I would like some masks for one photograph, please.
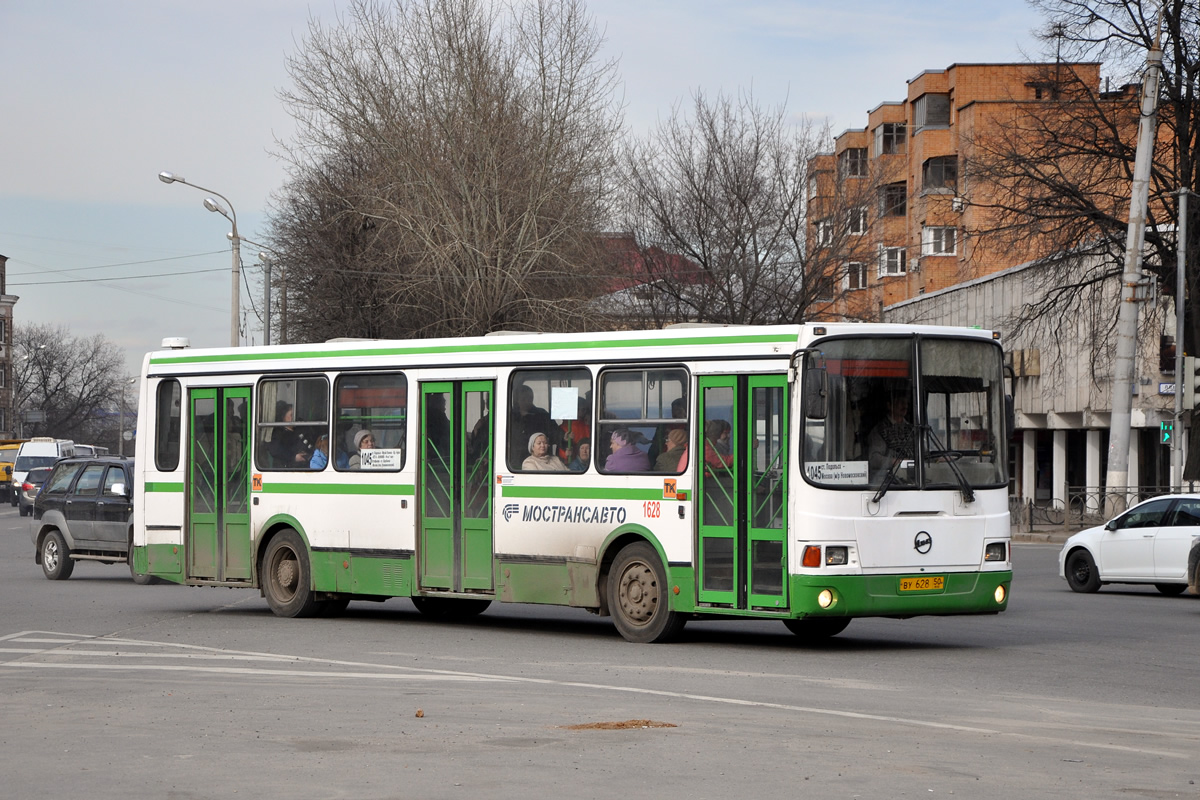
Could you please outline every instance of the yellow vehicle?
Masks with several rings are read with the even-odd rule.
[[[0,499],[15,497],[11,483],[14,463],[20,446],[27,439],[6,439],[0,441]]]

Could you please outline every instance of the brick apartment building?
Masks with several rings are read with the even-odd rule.
[[[973,148],[998,132],[1026,129],[1030,115],[1059,114],[1056,78],[1060,71],[1097,102],[1127,104],[1133,112],[1129,130],[1119,132],[1132,148],[1135,138],[1137,86],[1101,92],[1099,63],[1043,64],[961,64],[924,72],[909,81],[905,100],[881,103],[869,112],[866,127],[847,130],[836,137],[834,150],[809,161],[809,248],[828,248],[826,263],[841,263],[840,274],[829,276],[826,305],[813,308],[813,318],[838,318],[978,326],[1000,330],[1015,368],[1012,387],[1016,408],[1016,433],[1012,449],[1013,494],[1029,502],[1071,503],[1067,487],[1099,487],[1106,459],[1111,395],[1111,364],[1106,363],[1105,344],[1086,320],[1073,320],[1070,341],[1040,335],[1010,322],[1044,285],[1031,279],[1040,259],[1063,252],[1036,235],[1007,241],[987,234],[998,227],[997,199],[1003,188],[972,177]],[[1174,378],[1159,357],[1160,341],[1174,340],[1174,299],[1160,295],[1144,305],[1133,413],[1130,484],[1161,487],[1169,481],[1168,451],[1157,441],[1158,424],[1171,418],[1172,395],[1158,387],[1173,386]],[[1120,215],[1128,211],[1128,183],[1120,175],[1095,184],[1115,206],[1124,197]],[[1104,290],[1113,309],[1120,284],[1114,279]]]
[[[830,276],[829,303],[817,312],[822,316],[879,319],[885,306],[1046,256],[1035,244],[996,246],[977,235],[995,227],[995,213],[990,206],[992,188],[983,183],[967,186],[973,141],[1021,115],[1053,113],[1054,86],[1045,77],[1058,68],[1080,84],[1100,89],[1099,63],[1066,64],[956,64],[941,70],[926,70],[908,82],[906,99],[881,103],[869,112],[866,127],[843,131],[835,140],[835,152],[818,155],[809,163],[810,246],[843,253],[839,275]]]

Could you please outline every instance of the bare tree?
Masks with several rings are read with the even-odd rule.
[[[31,325],[15,327],[13,373],[15,410],[24,415],[23,434],[27,437],[45,435],[110,446],[115,452],[117,441],[120,392],[124,386],[122,356],[116,345],[99,334],[87,338],[71,336],[66,326]]]
[[[1054,60],[1031,73],[1029,84],[1041,99],[1036,112],[1018,115],[975,135],[966,167],[969,203],[994,210],[994,226],[978,233],[986,251],[1017,245],[1042,257],[1039,299],[1028,304],[1013,323],[1041,331],[1048,341],[1069,333],[1073,320],[1089,317],[1096,321],[1090,338],[1102,342],[1108,340],[1117,315],[1111,310],[1097,314],[1092,306],[1098,296],[1108,296],[1099,287],[1122,273],[1139,114],[1139,83],[1148,52],[1160,35],[1164,54],[1158,113],[1158,135],[1152,166],[1143,269],[1157,278],[1160,291],[1175,294],[1179,189],[1200,190],[1197,160],[1200,150],[1200,6],[1193,0],[1030,0],[1048,19],[1040,37]],[[1183,345],[1190,353],[1200,349],[1200,201],[1189,205],[1188,236],[1185,246],[1187,297],[1179,300],[1188,325]],[[1107,348],[1096,347],[1093,380],[1108,376]],[[1200,447],[1192,446],[1187,474],[1200,476]],[[1102,62],[1105,73],[1101,87],[1094,62]]]
[[[805,120],[791,125],[785,107],[764,108],[748,93],[710,97],[697,91],[688,115],[679,106],[644,140],[629,145],[623,160],[629,192],[623,222],[640,246],[648,283],[641,289],[642,313],[656,323],[686,320],[744,324],[802,322],[814,309],[827,307],[840,290],[850,244],[851,212],[866,208],[867,184],[836,181],[836,197],[826,197],[819,208],[809,206],[809,161],[832,144],[829,133]]]
[[[271,238],[287,271],[289,337],[468,335],[504,328],[554,330],[580,325],[579,309],[606,260],[595,236],[608,214],[608,175],[621,122],[615,99],[616,64],[599,57],[602,38],[581,0],[538,0],[512,7],[481,0],[418,0],[385,4],[379,0],[353,0],[343,18],[330,28],[313,19],[301,50],[287,62],[293,86],[281,95],[298,124],[295,139],[283,148],[291,179],[277,199]]]
[[[1121,273],[1139,110],[1137,85],[1148,51],[1158,35],[1157,14],[1161,4],[1147,0],[1031,0],[1048,18],[1040,38],[1056,59],[1029,76],[1043,99],[1035,113],[1020,114],[975,135],[966,167],[971,204],[994,209],[995,224],[978,235],[993,248],[1020,243],[1045,257],[1046,301],[1026,308],[1026,318],[1061,317],[1078,309],[1077,301],[1088,298],[1087,288]],[[1160,287],[1169,291],[1175,285],[1179,188],[1200,191],[1197,157],[1200,151],[1200,7],[1192,0],[1166,0],[1162,5],[1162,37],[1165,69],[1161,82],[1158,143],[1154,153],[1144,268],[1158,277]],[[1200,344],[1200,202],[1190,205],[1187,248],[1190,336]],[[1090,59],[1104,61],[1106,89],[1074,67]],[[1100,257],[1086,270],[1079,270],[1081,252]]]

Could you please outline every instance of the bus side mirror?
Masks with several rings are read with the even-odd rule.
[[[804,374],[803,399],[803,409],[805,417],[811,419],[825,419],[827,412],[828,377],[826,369],[817,367],[809,367]]]

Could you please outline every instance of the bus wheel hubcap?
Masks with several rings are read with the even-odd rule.
[[[651,617],[657,604],[657,588],[652,570],[641,562],[630,564],[626,570],[621,583],[620,600],[621,607],[626,617],[633,621],[642,622]]]
[[[277,582],[281,589],[290,592],[294,590],[297,582],[297,577],[296,562],[291,559],[284,559],[279,562],[276,572],[276,576]]]

